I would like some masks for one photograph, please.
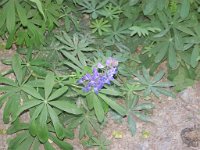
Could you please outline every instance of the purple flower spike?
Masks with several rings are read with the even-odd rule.
[[[97,95],[100,89],[101,90],[104,86],[106,84],[111,84],[110,81],[114,80],[114,76],[117,72],[118,61],[110,57],[106,62],[106,64],[107,68],[101,73],[98,72],[98,68],[101,69],[105,67],[100,63],[97,64],[97,68],[93,68],[92,73],[93,74],[88,74],[88,73],[81,78],[77,83],[82,84],[86,85],[85,86],[83,89],[84,92],[89,92],[92,88]]]

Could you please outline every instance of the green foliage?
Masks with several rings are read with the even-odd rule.
[[[173,83],[169,82],[159,82],[163,77],[165,72],[161,71],[155,75],[153,79],[151,79],[151,78],[148,71],[144,68],[143,67],[142,74],[143,75],[137,74],[134,75],[137,77],[138,81],[139,82],[146,87],[145,91],[144,92],[144,96],[149,96],[152,92],[155,96],[160,97],[160,94],[165,94],[163,95],[174,97],[174,95],[170,92],[162,88],[168,88],[174,86]]]
[[[102,35],[104,31],[105,32],[108,32],[108,30],[110,26],[108,23],[108,21],[103,19],[102,17],[99,21],[97,18],[94,22],[93,21],[90,27],[94,30],[92,30],[93,33],[98,32],[99,35]]]
[[[1,35],[6,34],[8,34],[7,45],[6,43],[6,48],[10,48],[12,45],[14,43],[18,45],[24,46],[25,45],[28,47],[38,46],[39,45],[44,44],[44,39],[45,39],[44,35],[46,31],[48,31],[52,30],[54,26],[58,24],[57,20],[58,20],[60,16],[61,4],[56,2],[52,0],[43,1],[37,0],[29,0],[21,1],[23,0],[16,1],[12,0],[8,0],[3,3],[1,3],[0,16],[1,16],[0,29],[0,33]]]
[[[199,22],[199,1],[195,1],[184,0],[180,1],[172,0],[147,0],[143,1],[137,0],[75,0],[71,1],[55,0],[49,0],[45,1],[35,0],[16,1],[12,0],[4,0],[0,5],[0,34],[7,37],[7,43],[6,47],[9,48],[14,44],[21,46],[11,60],[5,60],[4,63],[11,66],[11,70],[5,73],[0,74],[0,90],[3,94],[0,98],[0,106],[5,105],[3,112],[3,119],[4,123],[12,123],[7,133],[12,134],[16,133],[18,135],[9,141],[9,149],[13,149],[16,144],[16,149],[37,149],[41,145],[46,149],[53,149],[52,142],[56,144],[60,149],[72,149],[72,146],[65,142],[64,139],[73,137],[74,128],[78,130],[80,140],[88,139],[83,144],[87,147],[92,147],[96,146],[99,149],[109,149],[109,144],[105,138],[101,135],[103,128],[109,118],[106,118],[110,112],[120,118],[126,117],[128,123],[128,127],[132,135],[135,135],[136,129],[137,119],[142,121],[149,122],[151,113],[154,107],[154,103],[148,100],[154,95],[159,98],[161,94],[174,97],[173,93],[169,91],[174,85],[176,91],[181,91],[186,87],[193,84],[194,80],[198,79],[200,54],[200,31],[198,26]],[[99,63],[106,64],[106,60],[111,57],[118,61],[118,72],[109,85],[104,85],[103,88],[96,93],[92,90],[89,92],[84,92],[81,85],[76,82],[87,74],[92,74],[93,68],[98,66]],[[30,117],[30,122],[24,123],[19,121],[20,116],[26,111]],[[172,82],[168,82],[164,76],[164,72],[159,70],[166,64],[167,76]],[[9,73],[14,73],[15,80],[2,76]],[[97,70],[101,73],[108,67],[103,65],[104,69]],[[53,30],[55,26],[60,27]]]

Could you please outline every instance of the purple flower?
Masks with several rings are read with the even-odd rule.
[[[97,95],[100,89],[101,90],[105,84],[110,84],[110,81],[114,80],[114,76],[117,72],[118,61],[112,58],[109,58],[106,62],[107,69],[103,72],[101,73],[98,72],[98,68],[101,69],[105,67],[100,63],[99,62],[97,67],[97,68],[94,68],[93,69],[92,74],[88,74],[88,73],[81,78],[77,83],[79,84],[83,84],[84,85],[83,90],[85,92],[89,92],[92,88]]]
[[[107,67],[117,67],[118,65],[118,61],[115,59],[111,57],[107,59],[106,64]]]
[[[105,67],[100,63],[98,63],[97,66],[97,68],[101,69]]]

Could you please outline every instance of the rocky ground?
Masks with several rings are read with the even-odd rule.
[[[109,150],[200,150],[200,91],[200,83],[196,83],[193,87],[189,87],[185,90],[180,93],[178,93],[176,99],[166,97],[162,97],[158,100],[159,99],[155,99],[151,100],[155,103],[156,108],[153,111],[152,118],[152,122],[148,123],[137,121],[137,131],[136,136],[132,137],[127,127],[127,122],[125,117],[122,123],[118,123],[111,119],[109,119],[103,133],[110,142]],[[2,117],[2,109],[0,109],[0,150],[6,150],[7,145],[5,141],[9,138],[5,133],[8,126],[3,124]],[[0,51],[0,59],[5,58],[11,57],[14,51]],[[71,141],[73,145],[75,150],[84,150],[84,149],[76,138],[75,140]],[[9,68],[1,63],[0,64],[0,73],[5,71]],[[119,132],[121,136],[117,138],[113,136],[113,132]]]

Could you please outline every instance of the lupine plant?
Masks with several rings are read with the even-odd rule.
[[[23,1],[3,0],[0,4],[0,33],[7,41],[6,48],[10,48],[14,44],[22,47],[17,47],[17,53],[9,60],[4,60],[3,64],[10,65],[10,70],[0,75],[0,107],[4,106],[3,115],[3,122],[11,124],[6,134],[17,134],[8,143],[8,149],[22,149],[26,150],[43,148],[47,150],[52,149],[57,145],[61,149],[71,150],[73,146],[64,139],[74,139],[74,130],[78,130],[78,137],[86,147],[97,147],[101,149],[109,148],[109,144],[102,135],[104,126],[114,116],[128,121],[128,127],[132,135],[136,134],[136,125],[138,120],[149,122],[151,112],[155,106],[151,99],[152,95],[160,98],[161,94],[174,97],[170,90],[173,86],[179,91],[192,84],[199,74],[199,37],[200,33],[198,25],[199,21],[199,0],[185,0],[180,1],[174,0],[103,0],[49,0],[45,1],[39,0],[27,0]],[[166,64],[167,76],[172,82],[168,82],[159,64]],[[26,122],[20,118],[25,112],[29,117]],[[6,77],[10,72],[14,75],[13,79]]]

